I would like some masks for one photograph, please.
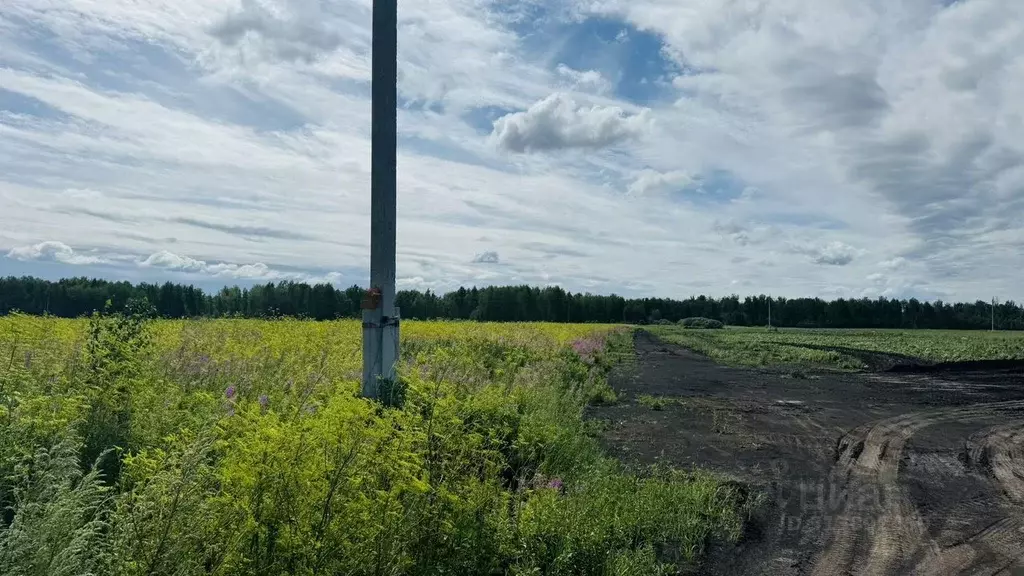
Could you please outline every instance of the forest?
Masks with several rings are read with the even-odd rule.
[[[991,304],[983,301],[950,303],[883,298],[837,299],[768,297],[764,295],[713,297],[701,295],[680,299],[658,298],[626,298],[621,296],[570,292],[558,287],[535,287],[523,285],[462,288],[443,294],[428,291],[402,290],[396,295],[403,319],[448,319],[511,322],[537,321],[584,323],[673,323],[688,317],[713,318],[734,326],[762,326],[770,323],[778,327],[853,328],[990,329],[993,319],[997,330],[1024,330],[1024,308],[1012,301],[998,303],[993,311]],[[289,281],[256,285],[247,288],[232,286],[210,294],[192,285],[118,282],[84,277],[51,281],[30,277],[0,277],[0,315],[18,311],[26,314],[77,317],[105,309],[120,311],[131,301],[146,300],[154,307],[158,316],[166,318],[224,317],[273,318],[288,317],[321,320],[358,317],[365,289],[356,285],[342,290],[330,284],[309,284]]]

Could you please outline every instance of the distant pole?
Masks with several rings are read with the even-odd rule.
[[[380,379],[394,380],[396,362],[399,356],[399,310],[395,307],[396,253],[397,132],[397,0],[373,0],[372,17],[371,152],[371,225],[370,289],[363,303],[363,371],[362,396],[373,398],[378,397]]]
[[[768,326],[770,329],[772,325],[771,320],[771,305],[772,299],[769,295],[768,302]]]
[[[994,314],[995,310],[996,302],[997,301],[995,297],[992,298],[992,303],[990,308],[991,312],[991,331],[995,332],[995,319]]]

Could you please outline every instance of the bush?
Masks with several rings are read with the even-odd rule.
[[[693,317],[680,320],[679,325],[689,329],[721,329],[725,327],[722,321],[701,317]]]
[[[108,489],[102,484],[97,468],[84,475],[79,467],[79,447],[68,441],[62,441],[53,447],[39,449],[14,478],[16,503],[10,525],[0,531],[0,573],[30,576],[69,575],[104,573],[100,568],[105,556],[106,543],[103,538],[107,525],[105,517],[108,506]]]
[[[613,366],[632,357],[632,334],[579,328],[530,325],[452,329],[443,323],[408,328],[399,380],[387,405],[359,398],[359,325],[355,322],[242,321],[150,322],[144,311],[77,321],[0,318],[0,354],[10,365],[0,381],[0,574],[82,574],[199,576],[349,574],[508,574],[673,574],[697,561],[709,540],[736,538],[740,521],[738,495],[710,475],[629,472],[604,453],[583,415],[587,402],[615,402],[606,377]],[[49,334],[46,327],[65,327],[65,333]]]

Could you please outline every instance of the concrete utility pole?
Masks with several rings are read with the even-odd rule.
[[[373,0],[372,17],[371,192],[371,230],[370,289],[362,304],[363,314],[363,369],[362,396],[373,398],[379,397],[379,380],[393,380],[399,352],[399,310],[395,307],[396,251],[397,129],[397,0]]]
[[[991,331],[995,332],[995,319],[994,315],[997,299],[993,296],[991,307]]]

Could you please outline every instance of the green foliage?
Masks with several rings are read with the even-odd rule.
[[[642,405],[653,410],[660,411],[673,402],[673,400],[665,397],[646,395],[641,395],[637,397],[637,402]]]
[[[79,468],[78,447],[66,440],[48,449],[39,449],[32,459],[16,471],[12,522],[0,532],[0,573],[22,576],[77,576],[101,574],[107,546],[104,537],[106,531],[109,494],[96,469],[83,476]]]
[[[522,285],[463,288],[444,294],[406,290],[397,292],[396,301],[406,318],[447,319],[506,322],[537,321],[579,323],[673,323],[685,318],[702,317],[719,320],[734,326],[767,326],[770,307],[772,324],[789,327],[856,328],[989,329],[993,305],[983,301],[954,303],[876,298],[822,300],[818,298],[773,298],[763,295],[741,297],[734,295],[717,298],[700,295],[681,300],[661,298],[624,298],[620,296],[568,292],[558,287],[535,287]],[[365,288],[353,285],[343,290],[326,283],[313,285],[289,281],[256,285],[248,288],[226,287],[212,294],[183,284],[136,284],[74,277],[53,282],[31,277],[0,277],[0,316],[19,310],[30,314],[77,318],[104,309],[107,302],[119,313],[134,301],[149,301],[158,317],[179,319],[201,317],[279,319],[292,318],[324,320],[358,318]],[[1024,330],[1024,307],[1012,301],[996,304],[994,317],[998,330]]]
[[[588,403],[595,405],[611,405],[617,403],[619,399],[618,395],[612,387],[605,382],[605,383],[595,386],[588,397]]]
[[[676,327],[650,327],[651,332],[663,340],[684,346],[725,364],[752,366],[780,366],[853,370],[865,368],[864,362],[855,355],[857,351],[905,356],[933,362],[948,362],[977,360],[1024,359],[1024,334],[1005,332],[979,332],[916,330],[830,330],[784,329],[773,331],[757,328],[731,328],[719,331],[691,331]]]
[[[108,559],[108,572],[121,576],[162,575],[183,576],[205,574],[208,566],[220,566],[233,534],[228,529],[236,519],[220,514],[216,469],[212,461],[213,444],[211,436],[194,437],[186,431],[180,436],[166,438],[167,449],[149,448],[125,457],[121,489],[111,520],[112,528],[109,537],[110,555]]]
[[[588,401],[611,395],[607,374],[632,358],[632,333],[569,325],[459,328],[446,323],[408,324],[396,400],[382,404],[358,397],[358,324],[328,325],[287,321],[151,322],[143,305],[132,313],[96,315],[75,325],[25,316],[0,321],[0,357],[15,358],[0,379],[0,495],[8,512],[0,520],[0,574],[109,574],[113,576],[475,574],[667,574],[696,563],[709,540],[736,538],[741,502],[711,476],[658,472],[638,477],[604,455],[582,414]]]
[[[83,462],[90,463],[106,453],[112,457],[101,462],[101,467],[107,479],[116,480],[120,467],[120,452],[128,449],[131,441],[133,408],[133,390],[137,390],[144,371],[141,356],[147,352],[151,342],[147,329],[148,321],[146,309],[139,303],[131,302],[125,312],[111,315],[96,313],[90,318],[84,356],[85,370],[84,379],[86,399],[89,405],[82,431],[84,443],[82,454]]]
[[[408,389],[408,384],[400,378],[394,379],[387,379],[381,378],[378,383],[378,398],[381,403],[388,407],[401,409],[404,406]]]
[[[724,328],[724,324],[721,321],[702,317],[691,317],[680,320],[678,324],[684,328],[697,329],[720,329]]]
[[[651,574],[664,573],[668,562],[679,568],[690,566],[698,560],[708,542],[716,538],[730,540],[738,537],[742,525],[735,511],[742,506],[738,495],[722,486],[718,481],[707,475],[659,471],[645,478],[622,475],[612,470],[598,470],[581,485],[560,489],[543,489],[523,507],[520,517],[519,545],[521,562],[512,573],[567,574],[637,573]]]

